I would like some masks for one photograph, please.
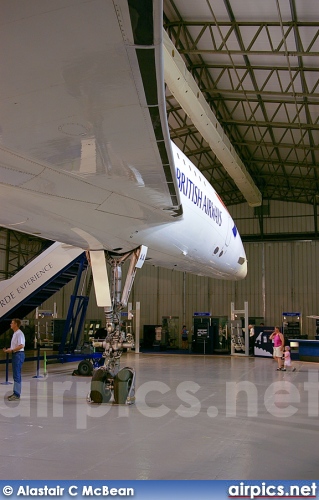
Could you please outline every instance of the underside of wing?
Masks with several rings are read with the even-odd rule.
[[[79,218],[85,231],[92,226],[91,219],[106,214],[130,217],[150,224],[176,218],[181,214],[181,206],[174,173],[165,106],[162,52],[162,2],[157,0],[94,0],[90,1],[78,0],[33,0],[22,3],[18,0],[6,0],[1,3],[1,65],[2,71],[0,93],[1,127],[0,165],[1,213],[7,213],[0,220],[0,225],[21,224],[16,228],[30,232],[38,231],[46,237],[66,241],[63,232],[73,225],[80,228]],[[51,227],[62,228],[49,235],[44,222],[52,219]],[[5,209],[15,196],[14,209],[11,216]],[[70,217],[70,223],[63,229],[60,223],[64,215]]]

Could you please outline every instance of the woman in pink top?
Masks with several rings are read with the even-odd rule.
[[[282,362],[284,343],[284,337],[282,333],[280,331],[278,325],[277,327],[276,325],[274,333],[273,331],[269,338],[269,339],[274,341],[274,345],[273,358],[277,360],[278,366],[277,371],[280,371],[282,368]]]

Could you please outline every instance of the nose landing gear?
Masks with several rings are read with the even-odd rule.
[[[127,333],[120,331],[121,317],[121,310],[127,305],[128,299],[136,272],[136,269],[141,267],[145,260],[147,248],[142,246],[124,255],[119,255],[108,253],[106,254],[107,260],[111,267],[112,281],[110,289],[111,304],[104,307],[106,322],[106,335],[105,340],[99,341],[93,341],[93,347],[103,347],[104,351],[103,356],[105,359],[104,365],[95,370],[92,377],[90,392],[88,396],[88,401],[92,403],[100,404],[109,402],[113,396],[115,404],[123,404],[130,405],[135,403],[135,370],[130,367],[125,367],[120,370],[120,358],[125,348],[129,349],[134,348],[134,339],[131,333]],[[123,292],[121,297],[121,266],[130,256],[131,260],[124,287]],[[94,280],[94,267],[92,267],[93,273]]]
[[[133,368],[126,367],[121,369],[114,377],[110,371],[102,367],[97,369],[93,375],[91,383],[91,389],[89,397],[89,401],[96,404],[107,403],[110,401],[113,394],[115,404],[123,404],[130,405],[135,403],[135,372]]]

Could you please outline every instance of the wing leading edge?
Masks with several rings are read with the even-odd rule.
[[[49,0],[3,0],[0,5],[1,23],[0,42],[5,49],[0,56],[2,71],[0,94],[0,225],[89,250],[106,250],[123,255],[143,246],[148,246],[148,261],[154,265],[225,279],[243,279],[248,271],[245,252],[232,220],[213,189],[198,170],[170,141],[166,117],[162,49],[162,1],[150,0]]]
[[[40,232],[45,237],[70,242],[70,237],[63,237],[63,228],[49,234],[40,218],[39,213],[59,222],[65,214],[60,208],[64,202],[67,209],[77,201],[85,229],[91,227],[90,221],[97,212],[122,216],[129,210],[130,216],[151,223],[180,215],[182,211],[174,173],[165,106],[162,52],[162,2],[153,0],[85,1],[62,0],[54,10],[50,0],[28,2],[22,9],[19,0],[8,0],[2,3],[2,44],[7,50],[2,52],[1,123],[0,171],[3,194],[0,203],[2,214],[12,197],[16,197],[16,206],[11,219],[8,213],[2,220],[3,225],[20,224],[14,228],[29,232]],[[76,215],[64,231],[70,233],[70,226],[79,226]]]

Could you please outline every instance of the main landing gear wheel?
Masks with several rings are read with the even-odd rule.
[[[122,368],[124,369],[120,370],[114,379],[114,400],[116,404],[125,404],[129,395],[133,381],[133,375],[132,371],[126,368]]]
[[[86,376],[87,376],[91,375],[93,371],[93,367],[92,363],[88,360],[83,360],[79,363],[77,371],[79,375]]]
[[[109,402],[112,394],[111,389],[111,384],[112,378],[109,372],[102,368],[98,368],[94,373],[92,378],[91,385],[90,398],[91,402],[100,404]]]

